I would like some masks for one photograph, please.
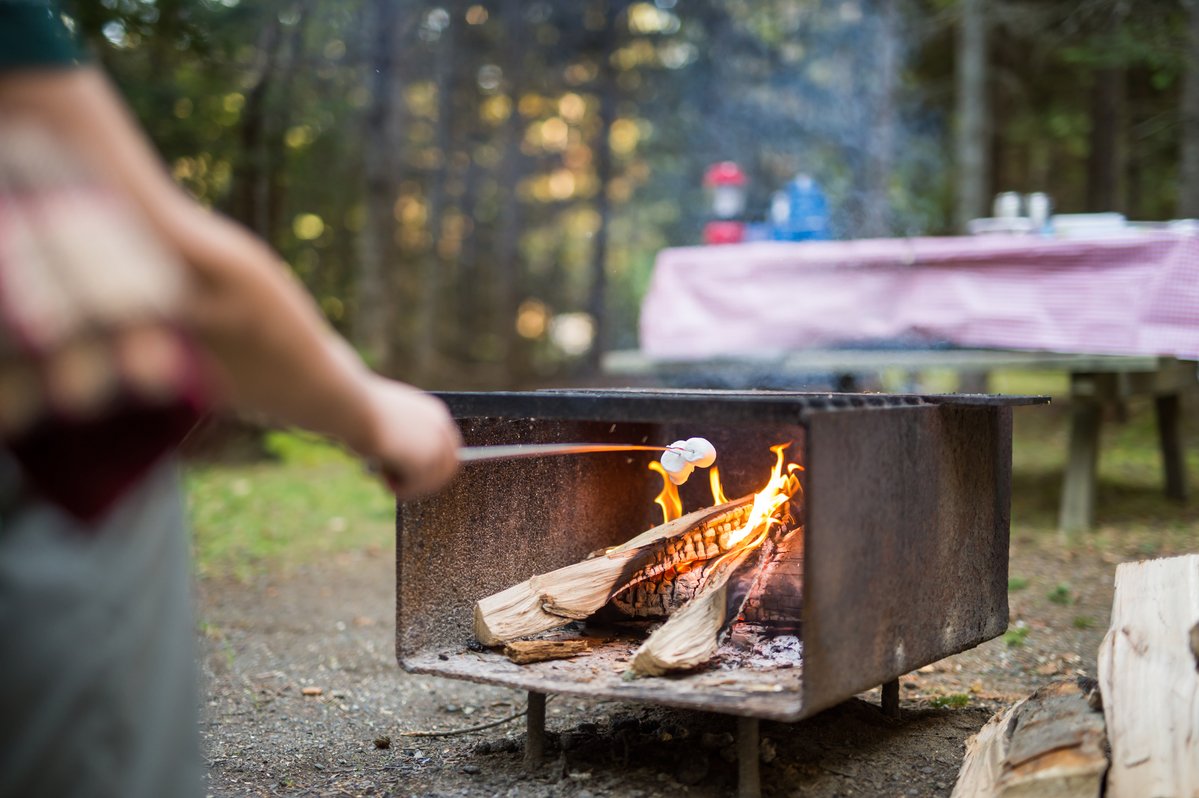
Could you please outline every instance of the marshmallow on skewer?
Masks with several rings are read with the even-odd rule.
[[[689,439],[673,442],[661,458],[662,466],[673,484],[683,485],[697,466],[707,468],[716,461],[716,450],[710,442],[702,438],[694,437]]]
[[[684,456],[686,460],[698,467],[707,468],[715,462],[717,455],[715,447],[706,439],[699,437],[691,437],[684,444],[685,451]]]

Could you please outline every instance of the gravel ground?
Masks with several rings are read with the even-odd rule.
[[[391,551],[345,554],[298,572],[251,583],[203,580],[198,587],[205,682],[204,739],[212,796],[723,796],[735,791],[737,768],[732,719],[717,715],[558,697],[548,704],[549,746],[544,767],[532,773],[522,765],[523,725],[521,720],[458,736],[408,737],[407,732],[456,730],[509,717],[523,708],[523,693],[403,673],[396,664],[393,649],[394,566]],[[993,714],[1055,676],[1094,672],[1096,650],[1107,622],[1115,557],[1085,548],[1071,552],[1016,538],[1010,571],[1027,581],[1011,594],[1013,624],[1025,630],[902,677],[902,718],[890,721],[877,710],[877,690],[798,724],[762,723],[763,792],[769,796],[943,796],[951,792],[966,740]],[[1078,585],[1063,596],[1059,584]]]

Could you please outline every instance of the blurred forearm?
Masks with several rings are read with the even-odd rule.
[[[294,276],[266,245],[234,223],[202,208],[171,181],[160,161],[107,80],[97,69],[85,68],[10,75],[0,80],[0,116],[33,119],[54,133],[107,181],[133,200],[160,235],[179,252],[191,269],[194,287],[189,296],[188,320],[219,369],[229,399],[239,407],[266,412],[286,422],[334,435],[364,454],[373,454],[371,381],[375,379],[346,344],[329,328]]]

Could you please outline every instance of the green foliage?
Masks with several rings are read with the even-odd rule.
[[[402,373],[415,339],[429,339],[443,382],[544,380],[568,373],[578,359],[552,340],[553,326],[536,321],[515,332],[516,305],[534,299],[548,319],[606,304],[611,349],[636,345],[636,319],[654,256],[664,246],[694,243],[710,209],[699,179],[709,162],[733,157],[750,173],[750,216],[764,218],[771,193],[800,170],[811,172],[827,186],[836,230],[847,237],[861,234],[868,204],[880,197],[891,233],[907,235],[950,231],[954,0],[895,5],[793,0],[727,3],[709,0],[657,5],[645,2],[502,4],[387,3],[382,0],[171,0],[63,0],[79,31],[118,84],[177,180],[203,202],[227,212],[270,242],[297,271],[335,327],[353,329],[368,223],[381,224],[388,339],[399,354],[375,365]],[[1056,0],[996,13],[990,62],[996,102],[993,188],[1051,191],[1060,210],[1084,209],[1095,119],[1090,87],[1106,80],[1104,70],[1120,70],[1127,100],[1121,136],[1130,151],[1121,185],[1130,217],[1167,219],[1173,212],[1186,25],[1182,4],[1097,1],[1079,5]],[[365,158],[364,129],[386,127],[386,164]],[[596,297],[595,260],[600,225],[607,225],[606,292]],[[396,17],[394,43],[376,53],[377,16],[390,7]],[[899,52],[899,70],[881,61],[889,41]],[[897,74],[893,95],[881,96],[882,73]],[[604,131],[603,97],[613,101],[612,128]],[[422,325],[412,307],[431,307],[432,322]],[[891,148],[877,165],[876,135]]]
[[[1011,627],[1004,633],[1003,638],[1006,645],[1010,648],[1020,647],[1024,645],[1030,632],[1030,628],[1023,626]]]
[[[194,533],[195,558],[201,576],[247,580],[267,568],[287,570],[339,552],[367,548],[385,548],[393,543],[394,500],[357,462],[337,448],[304,434],[272,433],[267,443],[281,460],[250,465],[226,466],[207,465],[188,468],[189,514]]]
[[[1072,594],[1070,586],[1065,583],[1058,583],[1047,595],[1048,600],[1053,603],[1061,605],[1065,605],[1071,602],[1072,598]]]
[[[1091,629],[1095,625],[1095,621],[1092,617],[1083,615],[1073,617],[1072,624],[1074,628],[1081,630]]]
[[[954,693],[937,696],[931,699],[930,703],[932,707],[937,708],[961,709],[970,705],[970,698],[968,694]]]
[[[1018,592],[1027,588],[1029,584],[1029,580],[1025,578],[1012,576],[1008,580],[1008,592]]]

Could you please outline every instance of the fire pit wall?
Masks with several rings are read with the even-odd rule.
[[[647,467],[653,453],[587,455],[520,460],[466,466],[446,491],[428,500],[402,505],[397,514],[397,656],[407,670],[537,691],[650,702],[783,720],[803,718],[859,692],[1001,634],[1007,624],[1007,552],[1009,527],[1011,404],[1028,403],[1022,399],[723,392],[598,392],[445,395],[469,444],[595,442],[662,444],[699,434],[714,442],[726,495],[741,496],[761,488],[774,461],[769,446],[791,440],[788,459],[804,464],[803,538],[772,576],[767,615],[802,639],[802,664],[711,670],[684,677],[621,680],[626,648],[565,661],[520,666],[471,645],[473,602],[538,574],[578,561],[594,550],[623,542],[662,520],[654,499],[662,483]],[[685,511],[711,505],[707,474],[699,470],[682,490]]]

